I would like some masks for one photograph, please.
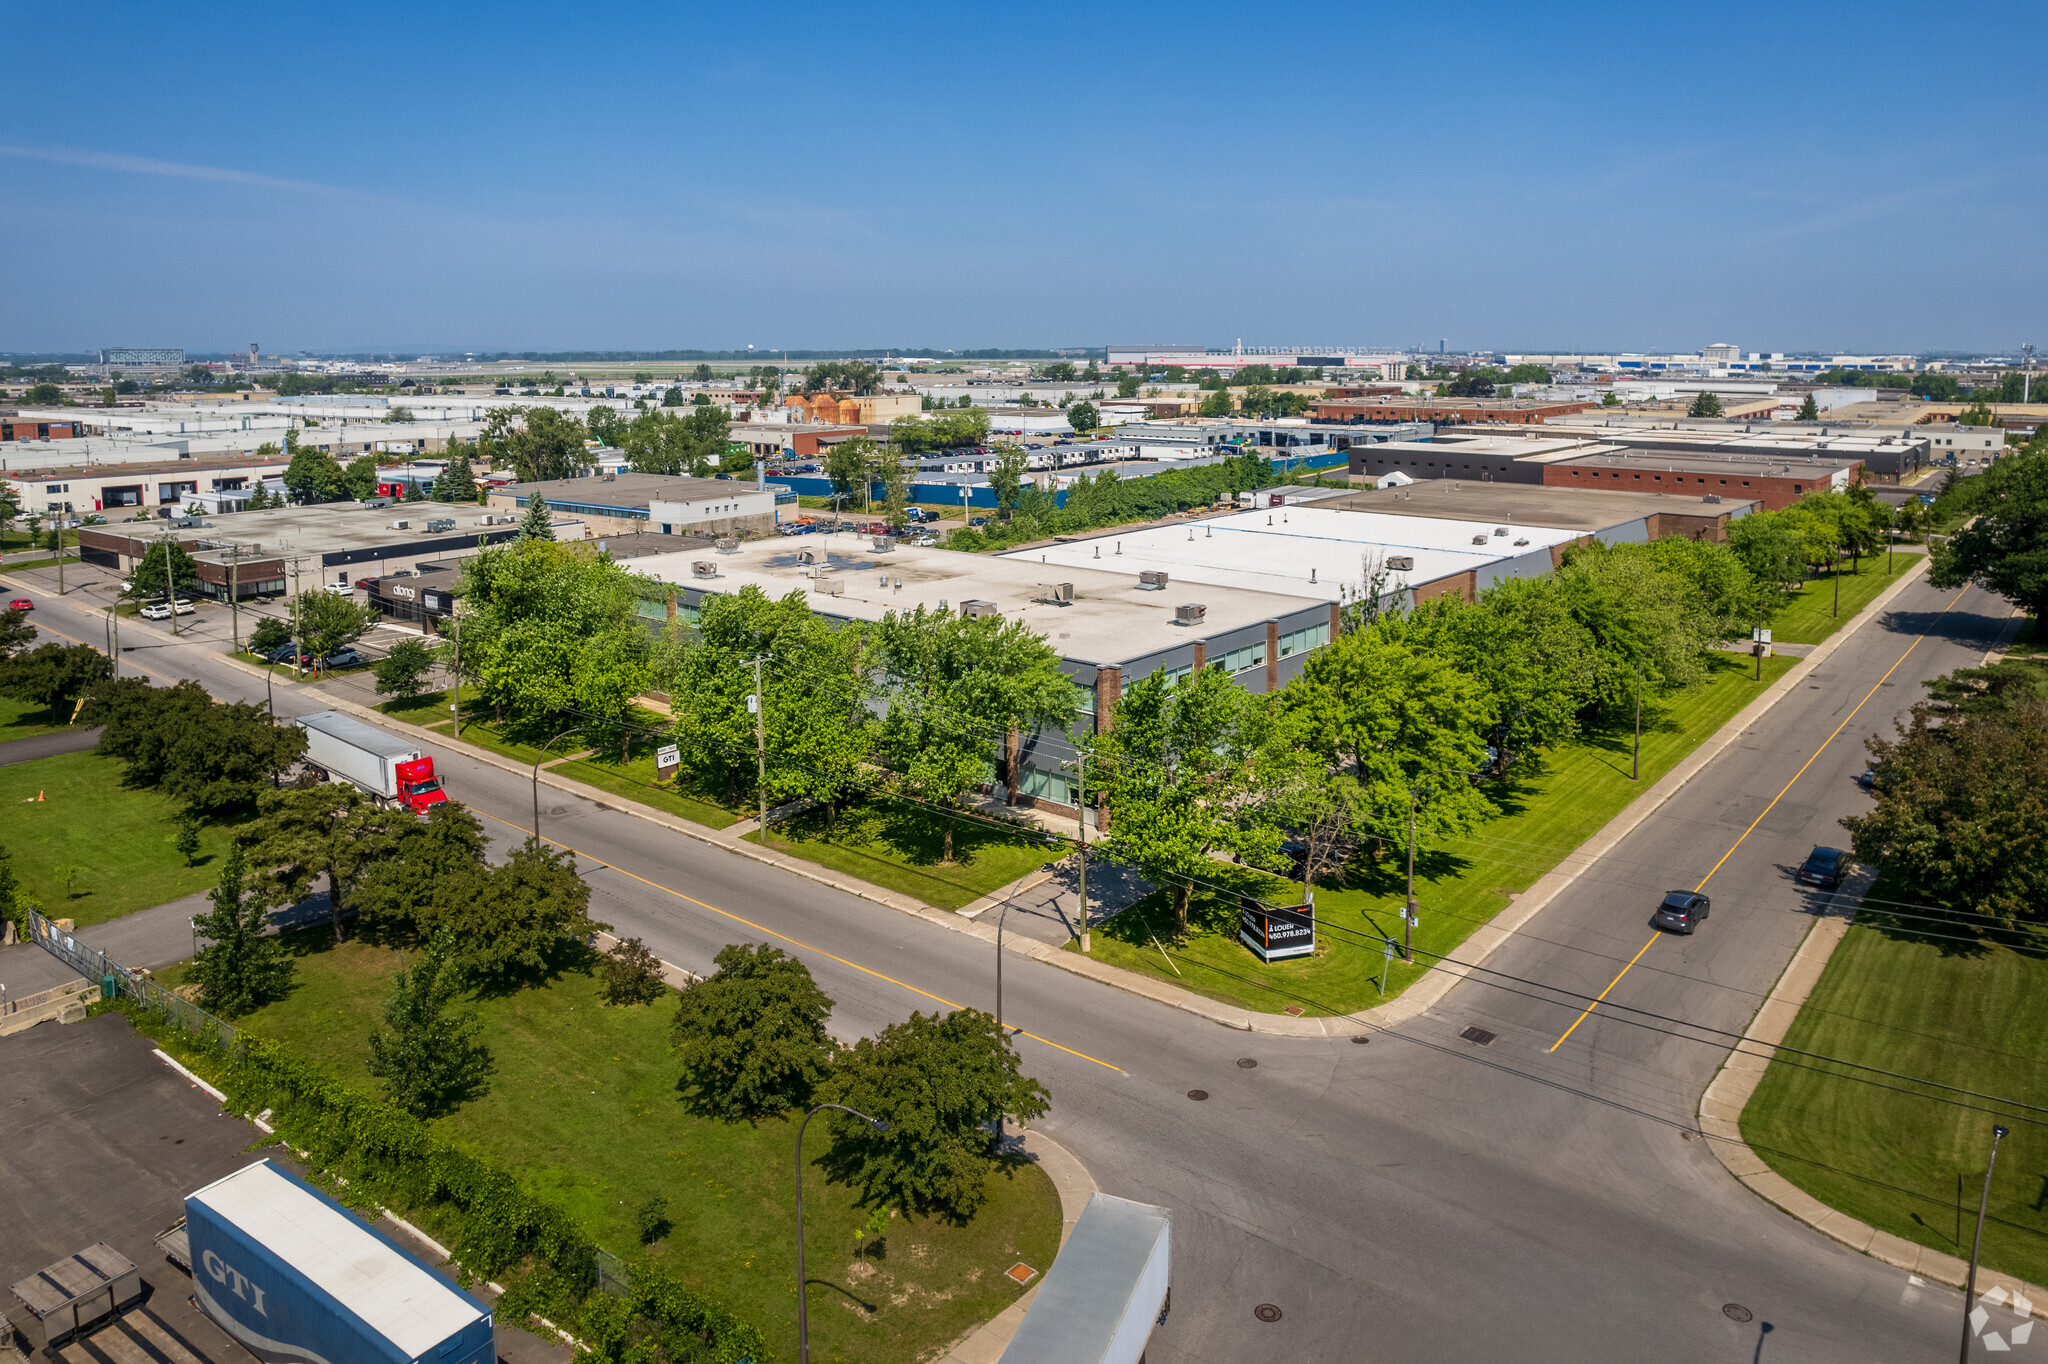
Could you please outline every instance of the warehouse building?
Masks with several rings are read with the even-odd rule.
[[[523,511],[537,492],[550,508],[577,516],[587,536],[628,534],[651,529],[663,534],[762,535],[774,532],[778,488],[740,481],[651,474],[621,473],[584,478],[516,483],[490,489],[486,498],[491,507],[515,515]]]
[[[25,513],[71,517],[99,514],[113,518],[125,512],[172,512],[195,502],[219,511],[224,497],[229,504],[240,503],[262,480],[277,480],[288,466],[288,459],[214,458],[172,458],[147,462],[81,464],[70,466],[6,470],[6,484]]]

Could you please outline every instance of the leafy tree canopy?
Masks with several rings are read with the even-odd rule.
[[[824,1029],[834,1003],[820,991],[804,964],[770,945],[732,944],[717,953],[715,974],[681,992],[671,1037],[682,1064],[682,1083],[697,1108],[729,1120],[753,1120],[778,1114],[809,1101],[816,1086],[826,1078],[836,1048]]]

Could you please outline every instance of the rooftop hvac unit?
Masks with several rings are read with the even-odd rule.
[[[1146,570],[1139,573],[1140,586],[1162,591],[1168,586],[1169,576],[1167,572],[1158,570]]]
[[[1207,608],[1204,604],[1192,603],[1179,605],[1175,609],[1175,623],[1182,625],[1197,625],[1204,622]]]
[[[1074,585],[1070,583],[1057,583],[1052,586],[1048,600],[1056,604],[1068,605],[1074,601]]]
[[[997,615],[998,609],[995,603],[983,600],[966,600],[961,603],[960,612],[962,619],[976,619]]]
[[[1472,544],[1482,546],[1488,544],[1488,537],[1482,534],[1472,536]]]
[[[1721,495],[1709,493],[1702,496],[1702,502],[1710,504],[1719,504],[1723,501]]]
[[[797,562],[803,565],[814,565],[818,562],[817,551],[809,549],[798,551]]]
[[[739,549],[739,542],[737,537],[721,537],[716,540],[715,545],[717,552],[726,554],[737,553]]]
[[[693,577],[701,579],[711,579],[718,577],[718,571],[715,561],[700,561],[692,561],[691,568]]]
[[[894,540],[886,536],[873,536],[872,541],[873,552],[880,553],[892,552],[895,547]]]
[[[1385,568],[1389,571],[1407,572],[1414,570],[1414,560],[1412,556],[1388,556],[1385,561]]]
[[[841,578],[833,578],[818,581],[815,590],[821,594],[835,596],[843,596],[845,591],[845,580]]]
[[[389,529],[398,530],[408,530],[411,528],[409,520],[399,520],[390,524]]]
[[[431,533],[454,530],[456,522],[452,519],[437,519],[428,521],[426,525],[427,531]]]
[[[1504,537],[1508,534],[1507,527],[1497,527],[1492,534],[1497,537]]]

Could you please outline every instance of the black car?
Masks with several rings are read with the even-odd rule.
[[[1849,866],[1849,856],[1844,850],[1828,847],[1816,846],[1798,870],[1797,878],[1800,882],[1830,889],[1838,887]]]
[[[1709,916],[1710,898],[1697,892],[1674,890],[1665,896],[1652,917],[1652,926],[1686,934],[1695,932],[1699,922]]]

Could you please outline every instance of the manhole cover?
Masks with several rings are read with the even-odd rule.
[[[1473,1025],[1462,1031],[1459,1035],[1462,1039],[1470,1041],[1482,1046],[1489,1045],[1497,1038],[1497,1034],[1488,1030]]]
[[[1255,1058],[1242,1058],[1237,1061],[1238,1068],[1248,1069],[1255,1068],[1260,1064]]]
[[[551,807],[548,813],[552,817],[559,817],[569,812],[566,806]]]
[[[1020,1285],[1027,1283],[1032,1278],[1036,1276],[1037,1271],[1024,1263],[1020,1262],[1015,1264],[1009,1269],[1005,1271],[1005,1276],[1011,1279]]]
[[[1361,1045],[1368,1044],[1371,1040],[1370,1036],[1362,1034],[1356,1035],[1351,1039],[1352,1043]]]
[[[1194,1089],[1187,1092],[1187,1096],[1190,1100],[1199,1101],[1203,1101],[1208,1099],[1209,1095],[1207,1091],[1199,1089]]]
[[[1254,1308],[1254,1315],[1260,1322],[1271,1323],[1279,1321],[1282,1316],[1282,1311],[1278,1306],[1268,1303],[1262,1303]]]
[[[1722,1310],[1725,1316],[1738,1323],[1746,1323],[1753,1320],[1753,1312],[1745,1306],[1735,1303],[1728,1303],[1723,1306]]]

